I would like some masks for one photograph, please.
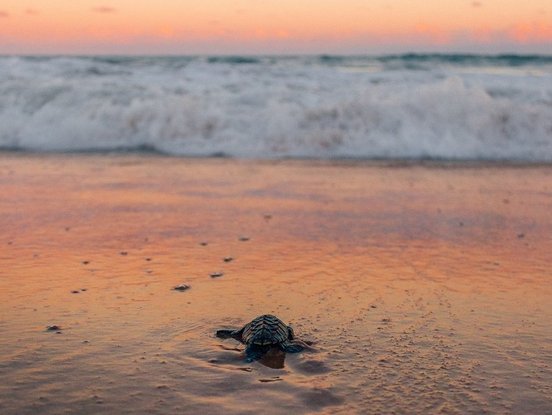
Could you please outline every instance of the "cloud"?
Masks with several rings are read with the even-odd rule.
[[[116,9],[112,7],[106,6],[99,6],[92,9],[93,12],[105,14],[114,13],[116,12]]]
[[[4,11],[0,11],[0,18],[5,18],[9,17],[9,13]]]
[[[28,15],[37,15],[40,13],[36,10],[32,9],[27,9],[26,11],[25,9],[25,14]]]
[[[482,5],[481,1],[475,0],[476,1],[472,1],[471,6],[475,8],[483,7],[482,6]]]

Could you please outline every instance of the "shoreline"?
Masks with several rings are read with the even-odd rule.
[[[8,157],[54,158],[59,157],[76,158],[80,157],[87,158],[103,157],[113,159],[118,157],[122,158],[141,157],[145,159],[171,159],[192,162],[234,162],[243,164],[276,165],[280,164],[299,165],[339,166],[380,167],[407,167],[450,168],[527,168],[552,167],[552,161],[501,160],[489,159],[473,160],[467,159],[395,158],[388,159],[378,158],[350,158],[346,157],[326,158],[293,157],[271,158],[254,158],[236,157],[224,155],[199,156],[187,155],[174,155],[156,151],[140,150],[104,151],[100,150],[60,152],[54,151],[30,151],[16,149],[12,150],[0,149],[0,157]]]

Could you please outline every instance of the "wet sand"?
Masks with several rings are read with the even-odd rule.
[[[244,162],[221,159],[197,160],[134,155],[38,156],[11,153],[0,156],[0,414],[143,414],[426,413],[466,414],[497,413],[552,413],[552,166],[395,166],[365,163],[281,162]],[[238,327],[262,313],[273,313],[292,325],[299,338],[314,342],[315,350],[297,354],[272,354],[260,362],[245,363],[239,343],[214,337],[218,328]],[[186,291],[171,290],[178,283],[191,285]],[[45,330],[55,324],[62,330]]]

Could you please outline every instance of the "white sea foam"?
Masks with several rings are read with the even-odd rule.
[[[0,59],[0,148],[38,151],[71,151],[137,149],[146,148],[174,155],[207,156],[215,154],[257,158],[303,157],[326,158],[346,157],[365,158],[414,158],[552,161],[552,64],[549,59],[523,62],[512,60],[469,60],[402,57],[390,58],[161,58],[38,58],[4,57]]]

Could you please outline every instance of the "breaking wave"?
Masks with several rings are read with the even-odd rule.
[[[405,55],[381,57],[135,57],[0,57],[0,148],[34,151],[108,151],[148,149],[172,155],[193,156],[223,155],[250,158],[312,157],[317,158],[411,159],[552,161],[552,57],[503,55],[492,57],[464,55]]]

